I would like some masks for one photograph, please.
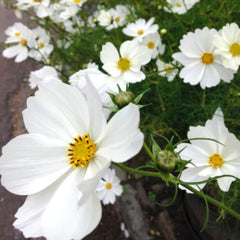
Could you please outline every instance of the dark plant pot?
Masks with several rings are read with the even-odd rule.
[[[222,222],[215,222],[219,215],[217,208],[211,204],[209,204],[209,220],[206,228],[201,233],[201,229],[203,228],[206,217],[206,208],[205,204],[203,200],[197,196],[192,194],[185,194],[184,199],[184,208],[190,225],[192,226],[193,230],[199,238],[201,240],[240,240],[240,229],[236,227],[236,221],[232,224],[226,224]]]

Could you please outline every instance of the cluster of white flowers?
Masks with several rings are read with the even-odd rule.
[[[48,58],[53,50],[53,46],[50,42],[50,37],[47,32],[43,28],[39,27],[35,28],[36,29],[31,30],[26,26],[21,23],[14,23],[14,25],[7,28],[5,32],[8,37],[4,43],[10,45],[3,52],[3,56],[7,58],[11,58],[16,57],[14,62],[20,62],[30,57],[38,61],[42,61],[46,63],[48,62]]]
[[[205,27],[202,29],[196,29],[195,32],[190,32],[183,36],[183,38],[180,42],[180,47],[181,52],[173,54],[173,58],[180,62],[184,66],[180,73],[180,77],[183,78],[185,83],[189,83],[192,85],[200,84],[202,89],[213,87],[219,84],[221,80],[228,83],[234,78],[234,73],[237,71],[240,64],[240,29],[236,23],[232,23],[226,25],[219,31]]]
[[[166,78],[168,82],[172,82],[178,74],[184,83],[195,85],[199,84],[202,89],[215,87],[222,81],[229,84],[240,66],[240,29],[236,23],[229,23],[220,30],[205,28],[186,33],[180,41],[180,51],[172,55],[173,60],[166,62],[162,61],[166,48],[160,34],[166,34],[166,29],[159,30],[159,25],[154,23],[155,17],[149,19],[139,18],[131,23],[129,19],[130,14],[135,17],[134,9],[126,5],[118,5],[110,9],[96,5],[85,23],[77,15],[87,0],[62,0],[52,3],[48,0],[37,1],[17,0],[15,13],[32,9],[40,19],[47,17],[70,33],[75,33],[85,26],[94,28],[98,26],[106,32],[119,28],[126,40],[120,43],[107,41],[98,49],[100,66],[90,60],[86,69],[80,69],[68,78],[69,85],[62,82],[56,69],[47,65],[29,75],[29,84],[32,89],[39,87],[34,96],[27,99],[27,107],[23,112],[23,121],[28,132],[13,139],[2,149],[3,154],[0,159],[0,170],[2,184],[10,191],[16,194],[28,196],[22,207],[18,210],[14,226],[22,231],[26,237],[38,237],[43,236],[50,240],[61,239],[81,239],[95,229],[101,218],[101,204],[113,204],[124,191],[114,170],[110,168],[111,162],[120,163],[127,161],[141,150],[144,138],[139,128],[140,117],[138,106],[131,103],[121,109],[110,118],[110,109],[114,105],[109,95],[128,90],[129,85],[146,80],[146,65],[152,61],[155,67],[155,74],[159,79]],[[209,178],[216,177],[220,190],[227,192],[235,178],[240,178],[239,163],[240,153],[240,141],[226,128],[222,111],[219,106],[212,118],[203,126],[190,127],[188,134],[190,142],[177,145],[175,152],[181,159],[189,161],[179,177],[183,182],[191,182],[192,186],[198,190],[204,188]],[[3,52],[3,57],[14,58],[17,63],[29,57],[47,64],[53,48],[49,34],[41,26],[31,30],[21,23],[16,23],[5,31],[8,37],[6,41],[7,47]],[[167,0],[164,11],[184,14],[200,0]],[[73,40],[69,39],[65,42],[58,40],[57,46],[66,48],[70,47]],[[123,224],[121,228],[127,238],[128,232]],[[180,184],[180,189],[187,189]]]

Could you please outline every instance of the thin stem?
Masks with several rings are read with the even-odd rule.
[[[154,156],[149,148],[145,142],[144,142],[143,146],[145,150],[154,162],[154,159],[155,161]]]
[[[227,212],[233,216],[238,219],[240,219],[240,214],[239,214],[227,206],[211,197],[205,194],[201,191],[199,191],[177,178],[171,174],[169,174],[168,177],[168,182],[170,182],[174,184],[180,184],[186,188],[200,197],[204,199],[218,207],[218,208],[223,209]],[[164,179],[164,175],[166,178],[166,174],[164,174],[160,172],[152,172],[139,170],[127,167],[125,165],[121,164],[115,163],[115,165],[124,170],[128,172],[141,175],[146,176],[158,177]],[[151,158],[153,157],[152,152],[150,156]],[[148,147],[146,148],[150,151]]]

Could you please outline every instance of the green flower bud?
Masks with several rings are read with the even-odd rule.
[[[120,108],[125,106],[133,100],[134,96],[134,94],[133,93],[129,91],[124,91],[126,92],[121,92],[117,94],[114,98],[114,100],[113,100],[116,105],[120,107]]]
[[[172,152],[168,150],[163,150],[157,153],[156,160],[158,164],[158,165],[162,170],[167,171],[173,171],[176,166],[178,159],[176,155]]]

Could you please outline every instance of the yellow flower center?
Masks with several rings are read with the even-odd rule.
[[[202,62],[205,64],[211,64],[212,63],[214,58],[213,55],[214,54],[208,53],[204,53],[201,58]]]
[[[216,153],[213,154],[213,155],[209,157],[209,161],[208,162],[212,167],[216,168],[221,167],[224,162],[224,161],[220,154]]]
[[[236,56],[240,55],[240,44],[236,42],[234,43],[230,46],[229,50],[233,56]]]
[[[17,37],[21,36],[20,35],[20,32],[15,32],[14,36],[15,35]]]
[[[181,7],[181,4],[179,3],[176,4],[177,7]]]
[[[137,33],[139,34],[137,35],[142,35],[144,31],[141,29],[140,30],[139,29]]]
[[[154,42],[149,42],[147,46],[148,46],[149,49],[153,49],[155,45]]]
[[[105,185],[106,189],[108,189],[108,190],[112,188],[112,184],[110,183],[106,183],[106,187]]]
[[[164,68],[164,70],[166,73],[170,73],[172,68],[171,66],[166,65]]]
[[[96,151],[96,145],[89,136],[88,134],[84,134],[82,137],[79,135],[75,138],[74,139],[74,143],[69,143],[70,148],[68,149],[67,150],[67,154],[65,155],[69,156],[69,165],[73,165],[73,168],[83,167],[81,168],[87,167],[90,161],[93,157]]]
[[[120,17],[116,17],[115,20],[117,22],[121,21],[120,20]]]
[[[44,47],[44,43],[42,42],[41,42],[38,44],[39,48],[43,48]]]
[[[78,4],[82,1],[80,0],[74,0],[75,3]]]
[[[117,64],[119,69],[122,71],[126,71],[130,68],[131,64],[129,59],[125,58],[123,58],[121,57],[118,62]]]
[[[41,2],[43,0],[34,0],[34,2]]]
[[[25,46],[27,45],[27,41],[23,39],[20,41],[20,45],[21,43],[24,47]]]

